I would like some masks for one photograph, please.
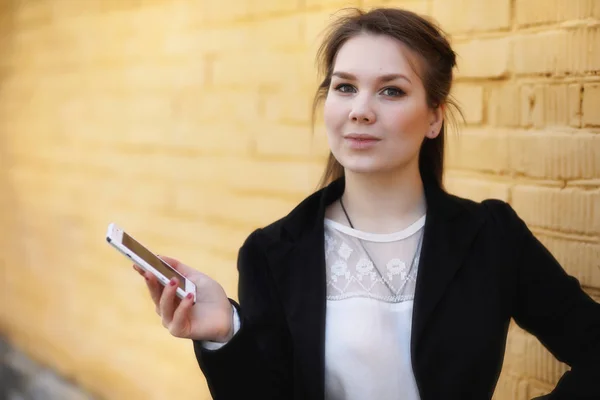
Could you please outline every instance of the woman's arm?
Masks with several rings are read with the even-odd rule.
[[[527,226],[507,204],[503,203],[504,209],[501,213],[509,225],[518,249],[516,271],[518,280],[513,308],[513,316],[517,324],[537,337],[544,346],[560,361],[569,365],[572,369],[563,375],[553,392],[545,398],[550,399],[600,399],[600,305],[590,298],[582,289],[578,280],[566,273],[554,257],[534,236]]]
[[[291,357],[292,351],[290,336],[280,302],[274,287],[265,256],[256,240],[261,230],[257,230],[250,235],[239,251],[238,262],[239,281],[238,288],[240,304],[230,301],[237,309],[241,324],[239,330],[227,344],[217,350],[207,350],[200,341],[194,341],[195,353],[199,364],[206,378],[211,394],[215,400],[244,398],[269,399],[292,399]]]

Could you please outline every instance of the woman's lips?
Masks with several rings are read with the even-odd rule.
[[[372,147],[376,145],[381,140],[373,136],[367,135],[349,135],[344,137],[344,139],[351,149],[367,149]]]

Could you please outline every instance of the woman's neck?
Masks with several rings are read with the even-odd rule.
[[[342,196],[342,200],[353,226],[357,229],[373,233],[390,233],[404,229],[426,213],[426,202],[422,180],[417,167],[416,171],[404,171],[386,174],[365,174],[346,172],[345,181],[345,190]],[[345,214],[340,217],[345,220]]]

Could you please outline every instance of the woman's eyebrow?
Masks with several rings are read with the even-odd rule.
[[[397,79],[403,79],[411,83],[412,83],[409,78],[402,74],[391,73],[393,74],[387,74],[380,76],[377,80],[381,82],[388,82]],[[358,80],[353,74],[346,72],[340,71],[332,72],[332,76],[336,76],[343,79],[350,80]]]

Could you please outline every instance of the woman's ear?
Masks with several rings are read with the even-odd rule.
[[[442,104],[437,107],[430,110],[430,114],[429,119],[430,117],[429,129],[425,136],[430,139],[435,139],[440,133],[442,126],[444,118],[444,111],[445,105]]]

